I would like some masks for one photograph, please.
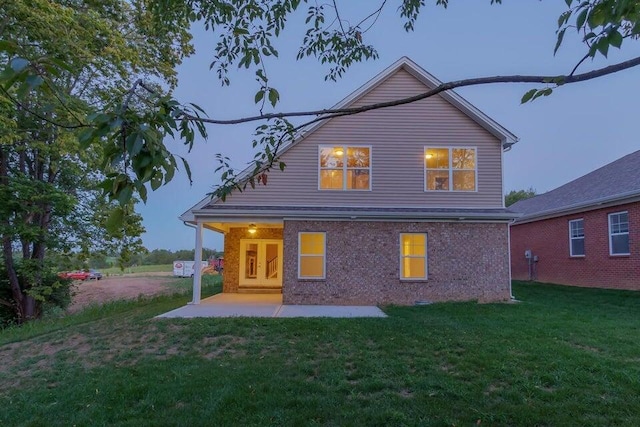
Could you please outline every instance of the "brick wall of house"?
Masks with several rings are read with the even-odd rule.
[[[413,304],[417,301],[473,300],[488,301],[501,301],[510,299],[507,224],[447,223],[328,221],[285,221],[284,242],[284,276],[283,299],[286,304],[326,304],[349,305],[384,304]],[[326,232],[326,280],[301,280],[297,279],[298,245],[298,232],[313,231]],[[400,280],[400,234],[406,232],[428,233],[428,280],[412,282]]]
[[[240,239],[283,239],[283,230],[276,228],[262,228],[258,225],[257,231],[253,234],[249,233],[247,228],[231,228],[229,232],[225,234],[224,243],[224,250],[225,262],[223,278],[223,292],[237,292],[239,283],[240,273]]]
[[[640,290],[640,203],[634,203],[539,221],[511,226],[512,278],[519,280],[529,280],[529,268],[523,252],[529,248],[540,259],[535,265],[536,281],[590,287],[602,287]],[[609,256],[609,237],[608,214],[627,210],[629,217],[629,234],[630,256]],[[570,257],[568,221],[581,218],[584,220],[585,240],[585,257]]]

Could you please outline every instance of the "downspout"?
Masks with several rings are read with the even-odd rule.
[[[515,299],[512,290],[512,279],[511,258],[511,247],[510,230],[512,225],[515,221],[515,218],[508,223],[507,237],[508,239],[508,252],[509,274],[509,286],[510,298],[513,302]]]
[[[502,203],[502,207],[506,209],[505,201],[504,176],[504,153],[510,151],[512,147],[518,141],[517,137],[516,140],[513,142],[502,141],[501,160],[501,185]],[[513,218],[507,225],[507,236],[508,258],[508,268],[509,286],[510,300],[513,301],[515,300],[512,290],[512,280],[511,257],[511,242],[510,233],[511,225],[516,221]]]

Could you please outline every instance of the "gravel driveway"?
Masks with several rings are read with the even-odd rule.
[[[68,311],[74,313],[91,304],[99,304],[115,300],[134,299],[140,296],[151,296],[176,292],[174,288],[167,286],[175,280],[171,273],[144,273],[105,277],[101,280],[90,280],[73,283],[73,299]]]

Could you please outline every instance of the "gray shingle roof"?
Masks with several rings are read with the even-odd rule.
[[[523,200],[511,205],[508,209],[522,214],[520,221],[530,218],[582,207],[587,208],[591,205],[640,195],[640,150],[623,157],[553,190],[529,199]]]

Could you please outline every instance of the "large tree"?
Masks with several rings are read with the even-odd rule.
[[[338,79],[353,63],[377,58],[377,50],[367,40],[385,9],[396,8],[406,31],[413,30],[425,8],[427,0],[380,0],[366,3],[359,19],[344,19],[340,9],[342,2],[337,0],[322,3],[300,0],[139,0],[133,5],[145,5],[145,30],[166,36],[149,43],[157,46],[176,28],[188,30],[192,23],[199,22],[212,34],[215,44],[211,66],[222,84],[231,84],[229,72],[234,66],[254,70],[258,87],[253,100],[257,105],[258,115],[234,119],[207,118],[197,106],[185,105],[159,92],[144,80],[136,80],[111,108],[74,121],[56,124],[61,126],[81,128],[80,141],[83,148],[100,141],[106,163],[125,159],[127,170],[107,175],[103,185],[110,195],[124,203],[136,192],[145,201],[148,185],[152,190],[171,180],[177,167],[176,158],[163,142],[164,135],[179,136],[190,148],[198,132],[206,138],[205,124],[229,124],[259,122],[254,143],[256,150],[251,175],[239,177],[224,154],[218,156],[222,184],[215,193],[224,198],[231,190],[266,182],[266,173],[275,166],[285,168],[278,155],[283,144],[293,139],[298,131],[311,123],[336,117],[413,102],[459,87],[495,83],[538,83],[542,85],[523,94],[522,103],[550,94],[561,86],[594,79],[640,65],[640,56],[586,71],[590,58],[607,58],[609,50],[638,39],[640,32],[640,0],[564,0],[567,9],[558,17],[556,53],[568,34],[577,34],[584,45],[584,55],[564,74],[475,77],[446,83],[416,96],[356,108],[285,112],[266,112],[268,106],[276,108],[281,94],[271,84],[266,65],[280,54],[275,43],[285,32],[290,19],[303,20],[307,29],[299,48],[297,58],[313,57],[328,67],[326,79]],[[0,48],[12,59],[0,80],[24,94],[44,84],[51,86],[50,75],[65,64],[52,61],[51,55],[33,56],[15,50],[13,44],[1,43]],[[131,106],[133,98],[143,98],[151,108],[141,111]],[[432,4],[446,8],[450,0],[431,0]],[[290,118],[308,117],[305,122],[293,124]],[[98,6],[96,2],[81,2],[90,9]],[[489,0],[493,4],[501,4],[502,0]],[[299,13],[305,7],[307,14]],[[189,175],[188,164],[183,163]],[[13,102],[20,102],[19,95]]]
[[[98,185],[108,177],[126,174],[127,165],[120,156],[104,157],[110,146],[97,144],[81,146],[75,130],[86,125],[86,116],[99,111],[114,108],[113,98],[119,99],[141,76],[150,81],[147,85],[157,93],[175,85],[175,67],[191,50],[189,33],[179,27],[158,32],[144,2],[120,0],[0,1],[0,61],[5,63],[0,90],[0,233],[6,282],[11,290],[11,300],[0,303],[13,306],[18,322],[39,316],[41,305],[60,284],[43,279],[47,274],[46,254],[48,250],[73,250],[85,252],[108,245],[118,244],[124,257],[139,248],[140,220],[133,211],[134,201],[128,193],[119,205],[97,197]],[[129,109],[142,116],[149,108],[143,101],[131,99]]]
[[[344,19],[339,0],[320,2],[298,0],[213,0],[61,1],[34,0],[28,3],[4,0],[0,14],[0,59],[6,64],[0,78],[3,108],[13,111],[5,118],[7,127],[12,127],[18,114],[28,116],[50,135],[66,134],[76,129],[79,146],[70,147],[64,159],[98,150],[104,175],[101,188],[125,207],[135,195],[145,201],[148,187],[154,189],[171,180],[178,166],[177,158],[164,143],[165,135],[178,137],[190,147],[198,133],[206,137],[206,125],[257,122],[255,142],[256,152],[249,176],[239,177],[222,152],[218,157],[222,183],[215,193],[224,198],[231,190],[267,182],[266,175],[273,167],[286,167],[279,159],[280,148],[289,141],[305,126],[318,121],[417,101],[457,87],[496,83],[536,83],[541,86],[523,94],[522,103],[550,94],[562,86],[598,78],[640,65],[640,56],[596,68],[587,68],[594,57],[606,61],[610,48],[622,48],[637,40],[640,33],[640,0],[564,0],[567,9],[558,17],[556,52],[568,35],[578,36],[584,47],[583,56],[563,74],[476,77],[446,83],[413,97],[348,109],[287,112],[275,111],[281,95],[268,75],[268,63],[278,57],[277,40],[285,34],[289,20],[302,20],[307,28],[298,52],[298,58],[313,57],[328,67],[326,79],[338,79],[353,63],[378,58],[375,47],[367,42],[384,9],[396,8],[406,31],[412,31],[424,11],[427,0],[380,0],[366,3],[360,19]],[[231,84],[229,70],[237,66],[254,71],[257,83],[255,97],[257,115],[235,119],[208,118],[197,106],[182,104],[161,90],[149,77],[173,77],[172,68],[184,52],[184,32],[195,22],[203,24],[215,40],[211,66],[222,84]],[[95,95],[83,98],[75,92],[86,85],[95,88]],[[113,92],[120,93],[111,104],[102,95]],[[430,0],[432,4],[447,8],[448,0]],[[122,210],[113,215],[113,224],[126,216]],[[302,123],[291,123],[296,118],[304,118]]]
[[[537,194],[536,190],[532,186],[528,189],[524,190],[513,190],[505,195],[505,206],[508,207],[519,201],[528,199],[536,196]]]

